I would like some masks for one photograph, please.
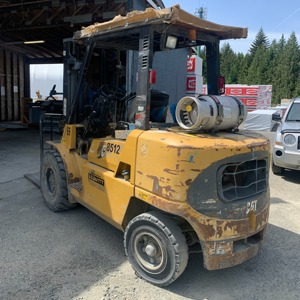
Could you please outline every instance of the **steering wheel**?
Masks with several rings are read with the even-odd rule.
[[[100,89],[101,94],[105,97],[111,100],[117,100],[121,101],[125,98],[126,92],[126,90],[122,88],[113,86],[111,85],[102,85]]]

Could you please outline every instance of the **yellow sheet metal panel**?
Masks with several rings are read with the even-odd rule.
[[[216,133],[207,135],[203,134],[194,135],[183,133],[179,133],[160,130],[151,130],[145,132],[140,136],[137,150],[136,173],[136,186],[140,187],[157,195],[164,198],[181,202],[186,200],[187,189],[197,176],[205,169],[215,162],[235,155],[257,151],[269,151],[269,141],[250,132],[247,136],[237,134],[223,133]]]
[[[114,172],[118,166],[120,161],[120,155],[123,149],[125,142],[124,140],[117,140],[110,137],[109,138],[105,138],[93,139],[90,149],[88,153],[88,160],[96,164]]]
[[[126,140],[126,142],[120,154],[120,162],[126,164],[130,166],[130,180],[131,184],[135,184],[135,177],[136,171],[135,173],[136,167],[136,154],[137,150],[138,138],[144,131],[136,129],[131,131]],[[119,174],[116,174],[118,170],[116,170],[115,175],[116,176]]]
[[[134,187],[130,182],[123,179],[114,177],[114,173],[99,166],[87,162],[82,167],[82,181],[83,187],[82,191],[79,195],[81,202],[99,215],[118,228],[122,230],[122,224],[130,198],[134,195]]]
[[[76,140],[77,142],[76,136],[76,132],[78,128],[82,128],[83,126],[79,124],[66,124],[64,128],[63,134],[62,136],[61,143],[65,145],[68,150],[72,150],[76,149]]]
[[[138,138],[143,132],[142,130],[132,130],[128,136],[126,140],[120,140],[109,137],[98,139],[94,139],[91,146],[89,151],[88,156],[89,161],[93,163],[109,170],[113,171],[115,176],[119,176],[118,172],[122,171],[120,164],[129,166],[130,176],[130,181],[133,185],[134,182],[135,168],[136,153]]]

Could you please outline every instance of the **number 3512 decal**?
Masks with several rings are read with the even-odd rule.
[[[106,151],[117,154],[120,154],[120,145],[115,144],[111,143],[107,143],[106,150]]]

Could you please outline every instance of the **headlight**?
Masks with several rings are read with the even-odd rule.
[[[295,144],[296,140],[296,137],[295,136],[291,134],[287,134],[284,138],[284,143],[287,145],[291,145]]]

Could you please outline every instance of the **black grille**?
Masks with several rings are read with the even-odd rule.
[[[229,202],[244,199],[258,194],[264,192],[267,188],[267,164],[266,160],[254,160],[241,163],[234,163],[226,165],[219,169],[219,173],[221,185],[219,187],[219,194],[222,200]]]
[[[299,151],[300,147],[300,137],[299,135],[298,140],[297,148]]]

